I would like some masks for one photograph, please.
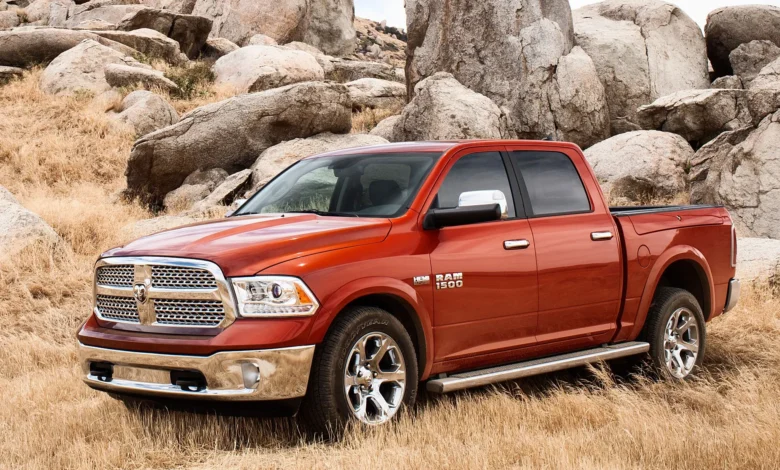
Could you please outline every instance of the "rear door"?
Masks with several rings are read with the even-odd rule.
[[[539,343],[570,341],[573,349],[606,342],[615,331],[622,291],[622,275],[620,246],[614,221],[582,156],[572,149],[563,147],[559,150],[518,146],[508,148],[510,160],[517,174],[535,244],[539,287],[539,313],[536,337]]]

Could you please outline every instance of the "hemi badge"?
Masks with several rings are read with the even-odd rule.
[[[430,278],[429,274],[424,276],[418,276],[413,278],[413,281],[415,286],[424,285],[429,285],[430,283]]]

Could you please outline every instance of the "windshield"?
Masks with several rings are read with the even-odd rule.
[[[289,168],[261,189],[237,212],[236,216],[252,214],[308,212],[329,216],[372,217],[394,218],[405,213],[434,164],[441,157],[441,153],[422,152],[416,153],[365,154],[317,158],[302,160]]]

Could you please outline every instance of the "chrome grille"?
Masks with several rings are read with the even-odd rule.
[[[157,299],[154,304],[156,319],[158,324],[179,325],[216,326],[223,321],[225,314],[224,308],[222,302],[217,301],[184,300],[170,299]]]
[[[171,289],[213,289],[217,288],[217,283],[213,274],[207,270],[192,268],[186,268],[171,266],[152,266],[152,287]]]
[[[125,287],[132,287],[134,279],[134,271],[135,269],[133,265],[115,265],[102,267],[97,270],[97,283],[101,285]]]
[[[105,319],[135,323],[140,323],[136,301],[132,298],[102,295],[98,295],[96,299],[96,305],[101,314]]]

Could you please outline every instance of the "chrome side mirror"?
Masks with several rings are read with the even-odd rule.
[[[501,215],[501,219],[508,219],[508,203],[505,194],[499,190],[483,190],[481,191],[473,191],[461,193],[459,197],[458,208],[463,207],[489,205],[496,204],[500,205]]]
[[[230,205],[230,209],[225,215],[225,217],[229,217],[233,215],[243,204],[247,202],[247,199],[237,199],[233,201],[234,202]]]

